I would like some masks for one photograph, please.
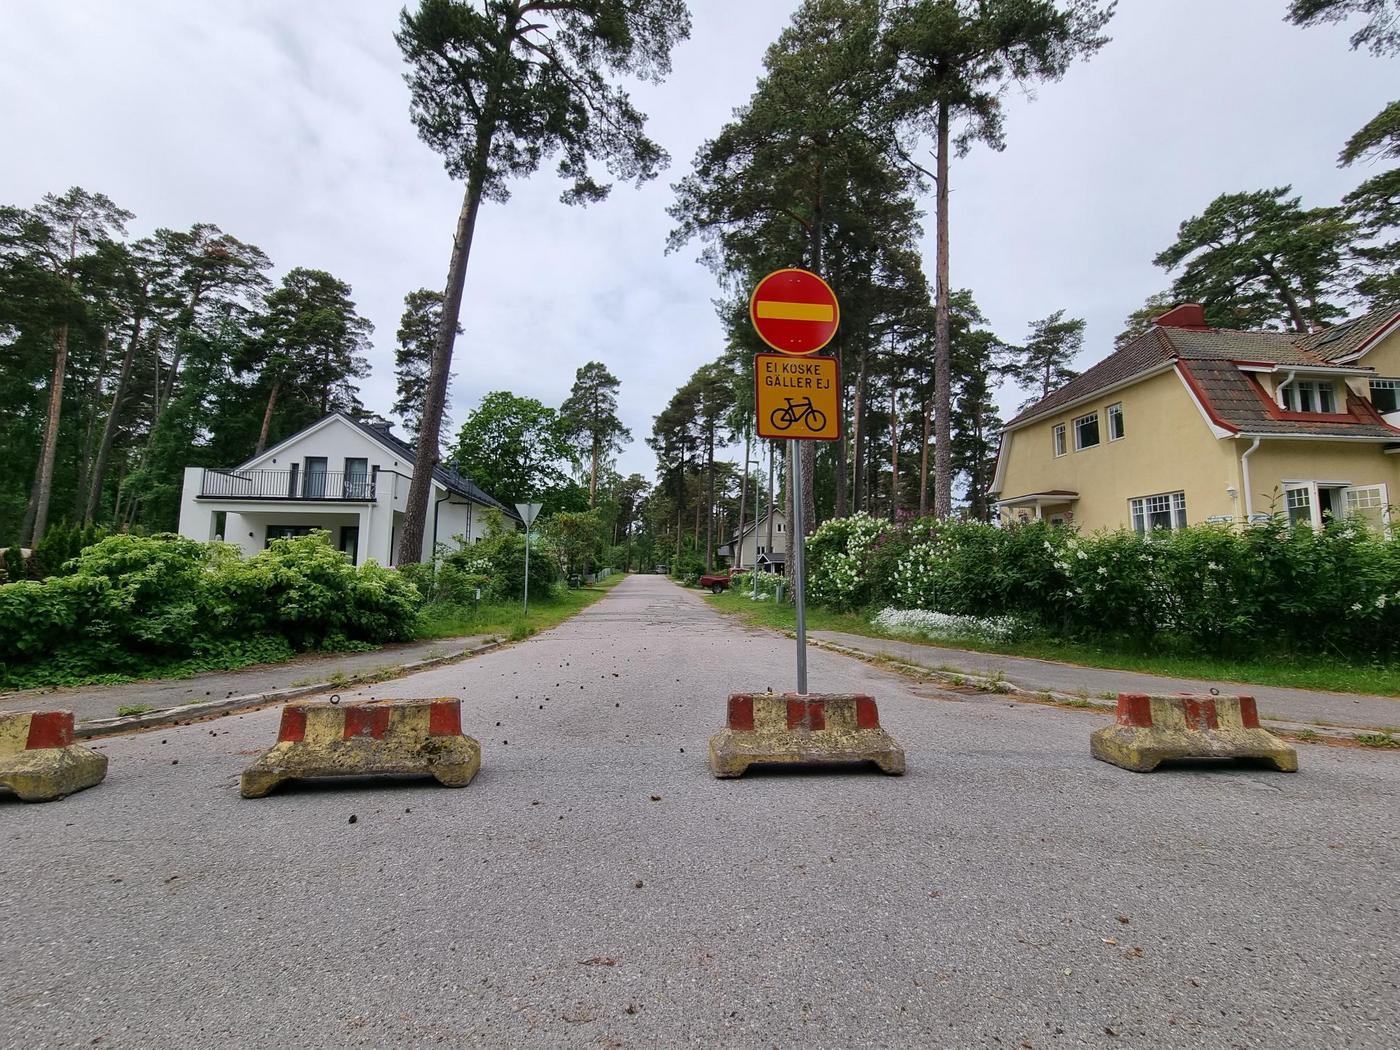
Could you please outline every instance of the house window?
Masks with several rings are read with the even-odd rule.
[[[1156,531],[1186,528],[1187,522],[1184,492],[1175,492],[1134,499],[1130,501],[1131,517],[1134,530],[1141,536]]]
[[[1344,489],[1344,506],[1345,516],[1349,518],[1355,517],[1364,520],[1370,526],[1379,532],[1383,532],[1388,524],[1388,513],[1386,485],[1369,486]]]
[[[1121,403],[1116,403],[1107,407],[1108,432],[1109,440],[1114,441],[1122,439],[1125,433],[1122,407]]]
[[[1053,444],[1055,457],[1060,457],[1065,455],[1067,451],[1067,432],[1065,424],[1057,424],[1053,430]]]
[[[1311,487],[1298,487],[1286,489],[1285,496],[1287,518],[1290,524],[1305,523],[1312,525],[1312,496]]]
[[[1095,447],[1100,443],[1098,416],[1096,412],[1076,418],[1073,422],[1075,437],[1075,447],[1077,451]]]
[[[266,537],[265,546],[269,545],[274,540],[279,539],[300,537],[309,535],[316,527],[309,525],[268,525],[266,529]]]
[[[1400,409],[1400,380],[1394,379],[1372,379],[1369,384],[1371,401],[1376,410],[1383,414],[1395,412]]]
[[[757,555],[760,556],[764,555],[766,553],[766,549],[764,545],[757,545]]]
[[[1288,411],[1299,412],[1333,414],[1337,413],[1335,390],[1333,382],[1322,380],[1297,380],[1283,388],[1283,405]]]
[[[776,522],[776,532],[781,533],[784,531],[784,523],[780,522]]]

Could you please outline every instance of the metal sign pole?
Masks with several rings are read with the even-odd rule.
[[[796,607],[796,640],[797,694],[804,695],[808,693],[805,595],[805,553],[804,486],[800,442],[792,439],[789,443],[789,454],[792,458],[793,468],[792,474],[794,489],[792,503],[793,507],[792,540],[794,598]]]
[[[530,528],[527,524],[525,539],[525,566],[524,589],[524,600],[523,615],[528,616],[528,598],[529,576],[530,550]]]

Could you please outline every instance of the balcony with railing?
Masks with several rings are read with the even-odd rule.
[[[276,501],[371,502],[376,501],[376,475],[353,472],[282,470],[255,470],[237,471],[208,468],[203,471],[200,499]]]

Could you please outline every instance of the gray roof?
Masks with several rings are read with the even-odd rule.
[[[483,505],[499,509],[506,517],[517,522],[521,520],[515,509],[500,502],[486,493],[469,479],[442,465],[436,465],[433,470],[433,478],[450,492],[463,496]],[[393,434],[387,422],[384,426],[372,425],[342,412],[336,412],[339,416],[352,424],[372,438],[388,446],[408,460],[416,461],[416,447]]]

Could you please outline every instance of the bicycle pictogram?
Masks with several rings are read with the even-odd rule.
[[[815,433],[823,432],[827,424],[826,414],[814,407],[810,395],[798,401],[791,398],[784,398],[786,405],[773,410],[770,416],[771,423],[775,430],[785,431],[805,421],[808,429]]]

